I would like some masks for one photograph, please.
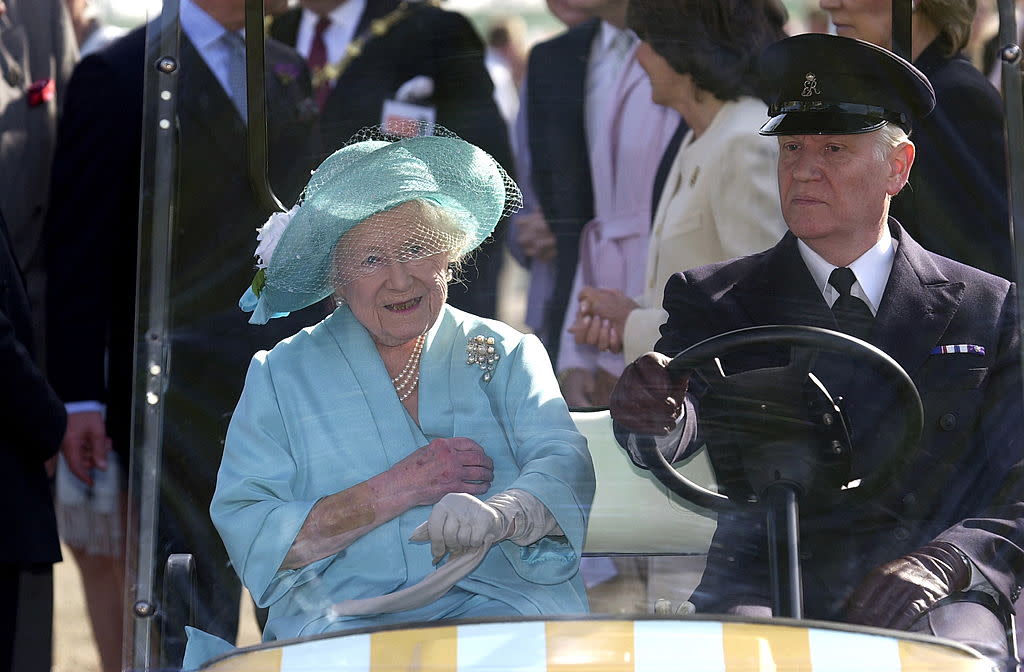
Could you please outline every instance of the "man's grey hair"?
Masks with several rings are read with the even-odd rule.
[[[876,154],[880,161],[886,159],[890,150],[904,143],[909,142],[909,138],[906,132],[898,125],[891,123],[887,123],[876,131]]]

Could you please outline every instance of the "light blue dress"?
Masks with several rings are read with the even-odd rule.
[[[589,609],[578,568],[594,486],[594,473],[584,437],[577,431],[560,392],[546,351],[538,339],[495,321],[480,319],[446,305],[427,337],[421,363],[418,427],[404,409],[369,334],[347,307],[254,358],[228,432],[211,514],[236,569],[258,605],[270,608],[265,641],[392,623],[478,615],[581,614]],[[566,537],[546,537],[525,548],[505,540],[491,549],[479,567],[434,604],[399,614],[340,618],[327,613],[330,606],[343,600],[384,595],[415,584],[433,571],[430,544],[409,542],[413,530],[427,519],[431,506],[416,507],[366,534],[340,553],[295,570],[278,570],[308,514],[319,498],[347,489],[385,471],[420,447],[439,437],[467,437],[477,441],[494,461],[494,481],[482,500],[513,487],[536,496],[554,516]],[[467,341],[478,335],[494,338],[498,359],[490,382],[478,366],[467,364]],[[206,659],[198,655],[199,637],[192,633],[189,660]]]

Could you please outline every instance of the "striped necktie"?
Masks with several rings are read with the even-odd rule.
[[[329,16],[321,16],[316,24],[309,55],[307,61],[311,72],[315,77],[327,64],[327,52],[324,34],[331,23]],[[331,86],[325,77],[314,92],[316,101],[320,110],[324,108]]]
[[[221,39],[227,49],[229,55],[228,62],[228,81],[229,89],[228,94],[241,116],[243,123],[247,123],[247,101],[245,45],[242,37],[239,33],[228,31],[223,34]]]

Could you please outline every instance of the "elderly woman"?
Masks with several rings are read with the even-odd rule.
[[[489,154],[452,136],[354,142],[333,154],[313,174],[299,206],[261,229],[261,270],[243,301],[257,323],[333,296],[338,307],[329,317],[253,358],[227,437],[211,513],[238,574],[259,605],[270,607],[265,640],[392,623],[470,617],[580,613],[588,609],[578,567],[595,480],[590,456],[561,396],[546,352],[537,338],[446,306],[447,288],[460,261],[490,235],[500,218],[518,206],[519,190]],[[207,646],[203,655],[190,650],[191,664],[218,650]],[[194,631],[189,646],[199,648]]]
[[[999,93],[962,53],[969,40],[978,0],[913,0],[909,61],[928,77],[935,91],[936,104],[932,114],[915,122],[911,138],[918,152],[909,186],[893,199],[889,213],[926,249],[1012,280],[1013,268],[1004,141],[1004,115]],[[892,0],[819,0],[820,7],[829,12],[839,35],[861,39],[886,48],[892,48]]]
[[[785,232],[777,185],[777,143],[756,133],[767,112],[766,104],[755,95],[757,55],[764,47],[784,37],[782,27],[787,15],[777,0],[630,0],[626,22],[642,39],[636,56],[649,77],[654,102],[678,111],[689,127],[668,174],[653,217],[643,295],[631,298],[618,291],[590,287],[580,290],[580,312],[571,330],[577,341],[614,351],[622,350],[627,363],[653,348],[667,314],[661,309],[663,289],[671,274],[694,267],[760,251],[776,243]]]

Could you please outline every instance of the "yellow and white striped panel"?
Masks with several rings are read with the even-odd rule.
[[[691,620],[582,620],[574,621],[537,621],[441,626],[348,635],[240,652],[205,669],[214,672],[557,672],[661,672],[680,668],[692,672],[949,672],[991,672],[991,663],[963,649],[929,642],[818,627]]]

